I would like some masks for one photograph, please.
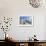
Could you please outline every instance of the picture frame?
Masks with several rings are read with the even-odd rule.
[[[18,19],[18,25],[21,26],[33,26],[34,16],[19,16]]]

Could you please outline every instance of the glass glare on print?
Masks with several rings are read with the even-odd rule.
[[[20,24],[23,25],[32,25],[33,22],[31,21],[33,20],[32,17],[33,16],[20,16]]]

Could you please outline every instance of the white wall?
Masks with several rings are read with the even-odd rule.
[[[45,15],[45,19],[44,30],[44,39],[46,39],[46,17]]]
[[[11,29],[9,32],[15,37],[17,38],[15,39],[23,40],[27,40],[29,37],[30,35],[31,37],[35,34],[36,34],[38,39],[41,40],[46,39],[44,37],[44,33],[45,27],[44,29],[45,25],[44,27],[45,23],[44,19],[45,21],[45,16],[43,15],[46,15],[46,9],[44,8],[32,8],[29,4],[28,0],[0,0],[0,16],[4,16],[8,17],[6,16],[13,17],[13,21]],[[21,15],[27,15],[34,16],[34,26],[30,27],[19,27],[17,23],[18,21],[18,16],[20,16]],[[2,38],[2,37],[1,36],[1,38]]]
[[[29,15],[34,15],[32,16],[39,15],[45,15],[46,13],[46,8],[32,8],[29,4],[28,0],[0,0],[0,15],[3,16],[10,16],[23,15],[23,14],[26,15],[24,14]]]
[[[34,26],[30,27],[31,26],[27,27],[23,27],[16,25],[18,24],[17,21],[17,17],[16,19],[14,18],[13,20],[12,27],[11,31],[10,31],[12,35],[16,37],[17,39],[22,40],[26,40],[30,37],[31,37],[35,34],[36,34],[38,39],[41,40],[45,39],[44,38],[44,16],[34,16]]]
[[[10,31],[7,32],[10,33],[10,35],[11,35],[16,38],[16,40],[26,40],[29,39],[29,37],[32,37],[34,34],[37,35],[37,39],[39,39],[39,40],[43,40],[45,37],[44,37],[44,34],[45,33],[44,30],[45,30],[44,25],[45,24],[44,18],[45,18],[45,16],[34,16],[34,20],[33,20],[34,22],[33,22],[33,26],[23,27],[23,26],[20,26],[18,25],[18,19],[17,16],[13,16],[12,18],[14,19],[12,20],[12,26],[10,27]],[[2,32],[4,34],[2,30],[0,29],[0,35],[1,35]],[[0,39],[3,39],[4,37],[0,36]],[[0,18],[0,20],[2,19]],[[3,18],[3,17],[2,18]],[[3,20],[3,19],[2,20]],[[1,27],[0,27],[1,28]]]

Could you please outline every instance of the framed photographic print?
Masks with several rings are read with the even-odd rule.
[[[19,26],[33,26],[33,16],[19,16]]]

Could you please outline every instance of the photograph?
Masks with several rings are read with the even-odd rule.
[[[33,16],[20,16],[19,18],[19,22],[20,26],[33,26]]]

